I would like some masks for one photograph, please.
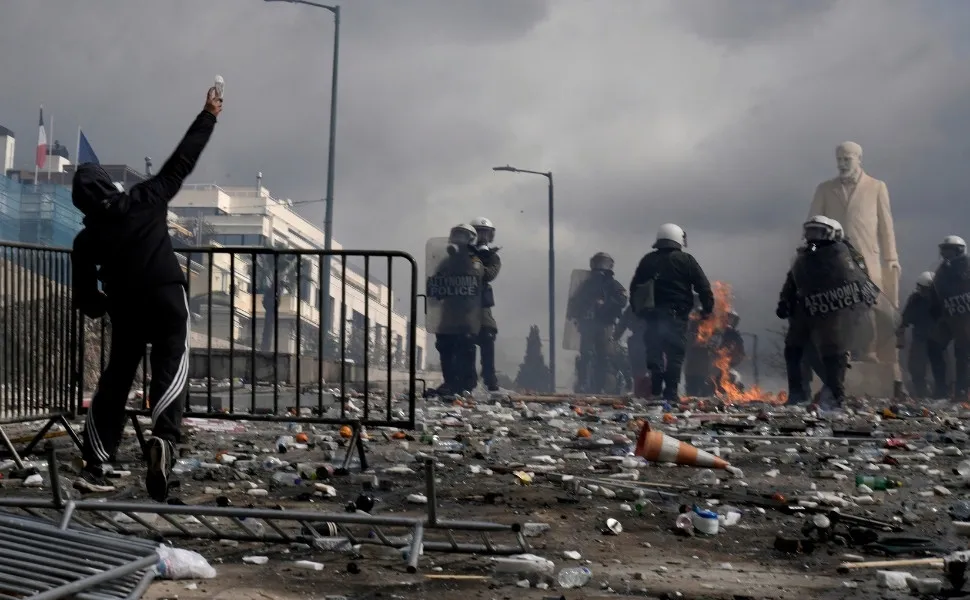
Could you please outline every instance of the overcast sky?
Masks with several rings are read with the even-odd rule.
[[[563,315],[570,272],[598,251],[610,252],[624,286],[661,223],[673,221],[687,229],[691,249],[711,278],[733,284],[744,329],[778,328],[772,309],[816,184],[835,175],[834,147],[846,139],[863,145],[867,172],[889,183],[906,293],[918,273],[935,265],[935,246],[946,233],[966,235],[968,190],[970,4],[963,0],[921,2],[883,0],[344,0],[343,6],[336,172],[335,237],[347,247],[403,249],[423,260],[425,240],[479,214],[495,220],[505,265],[496,286],[500,368],[515,374],[530,322],[547,334],[546,188],[543,178],[491,172],[500,163],[555,172],[559,315]],[[227,185],[252,185],[259,170],[272,194],[301,201],[324,197],[333,26],[330,13],[310,7],[253,0],[86,0],[82,2],[6,2],[0,11],[0,123],[18,133],[18,166],[31,166],[39,103],[56,119],[54,135],[73,152],[77,125],[82,126],[102,162],[141,165],[146,154],[163,161],[195,114],[215,73],[225,76],[227,100],[219,128],[192,180]],[[560,351],[560,383],[567,379],[573,356]],[[313,221],[322,221],[322,203],[303,211]]]

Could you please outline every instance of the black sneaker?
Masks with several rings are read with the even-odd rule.
[[[157,438],[150,438],[147,443],[147,470],[145,482],[147,491],[150,497],[157,502],[165,502],[168,496],[170,470],[174,463],[173,446],[167,441]]]
[[[109,482],[104,476],[103,470],[97,467],[89,468],[85,467],[80,472],[79,476],[74,482],[73,487],[83,494],[94,493],[106,493],[115,491],[116,487]]]

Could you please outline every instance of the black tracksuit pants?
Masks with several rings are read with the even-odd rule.
[[[180,429],[188,377],[190,324],[188,299],[185,287],[177,283],[161,286],[138,298],[109,299],[109,315],[111,319],[111,347],[107,366],[101,377],[86,417],[83,440],[83,456],[90,466],[105,463],[117,452],[126,422],[126,409],[128,398],[137,369],[141,363],[146,344],[151,344],[149,402],[152,412],[152,435],[177,445],[181,439]]]

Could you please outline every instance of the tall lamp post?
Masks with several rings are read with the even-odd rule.
[[[294,4],[301,4],[330,11],[334,17],[334,26],[332,72],[327,174],[324,228],[324,249],[329,253],[332,249],[332,233],[335,165],[335,150],[337,103],[340,26],[340,5],[327,5],[307,0],[263,0],[267,2],[286,2]],[[328,253],[325,258],[324,275],[321,285],[322,304],[321,309],[323,317],[320,321],[329,335],[332,326],[331,285],[331,257]]]
[[[493,167],[493,171],[498,171],[538,175],[547,178],[548,182],[548,294],[549,329],[548,333],[549,345],[551,388],[552,393],[556,393],[556,331],[555,308],[555,257],[554,234],[554,188],[553,173],[521,169],[507,165],[505,166]]]

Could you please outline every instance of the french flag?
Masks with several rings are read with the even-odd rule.
[[[42,168],[46,165],[48,143],[45,129],[43,113],[43,108],[41,105],[40,109],[39,126],[38,143],[36,151],[36,160],[35,164],[38,169]]]

